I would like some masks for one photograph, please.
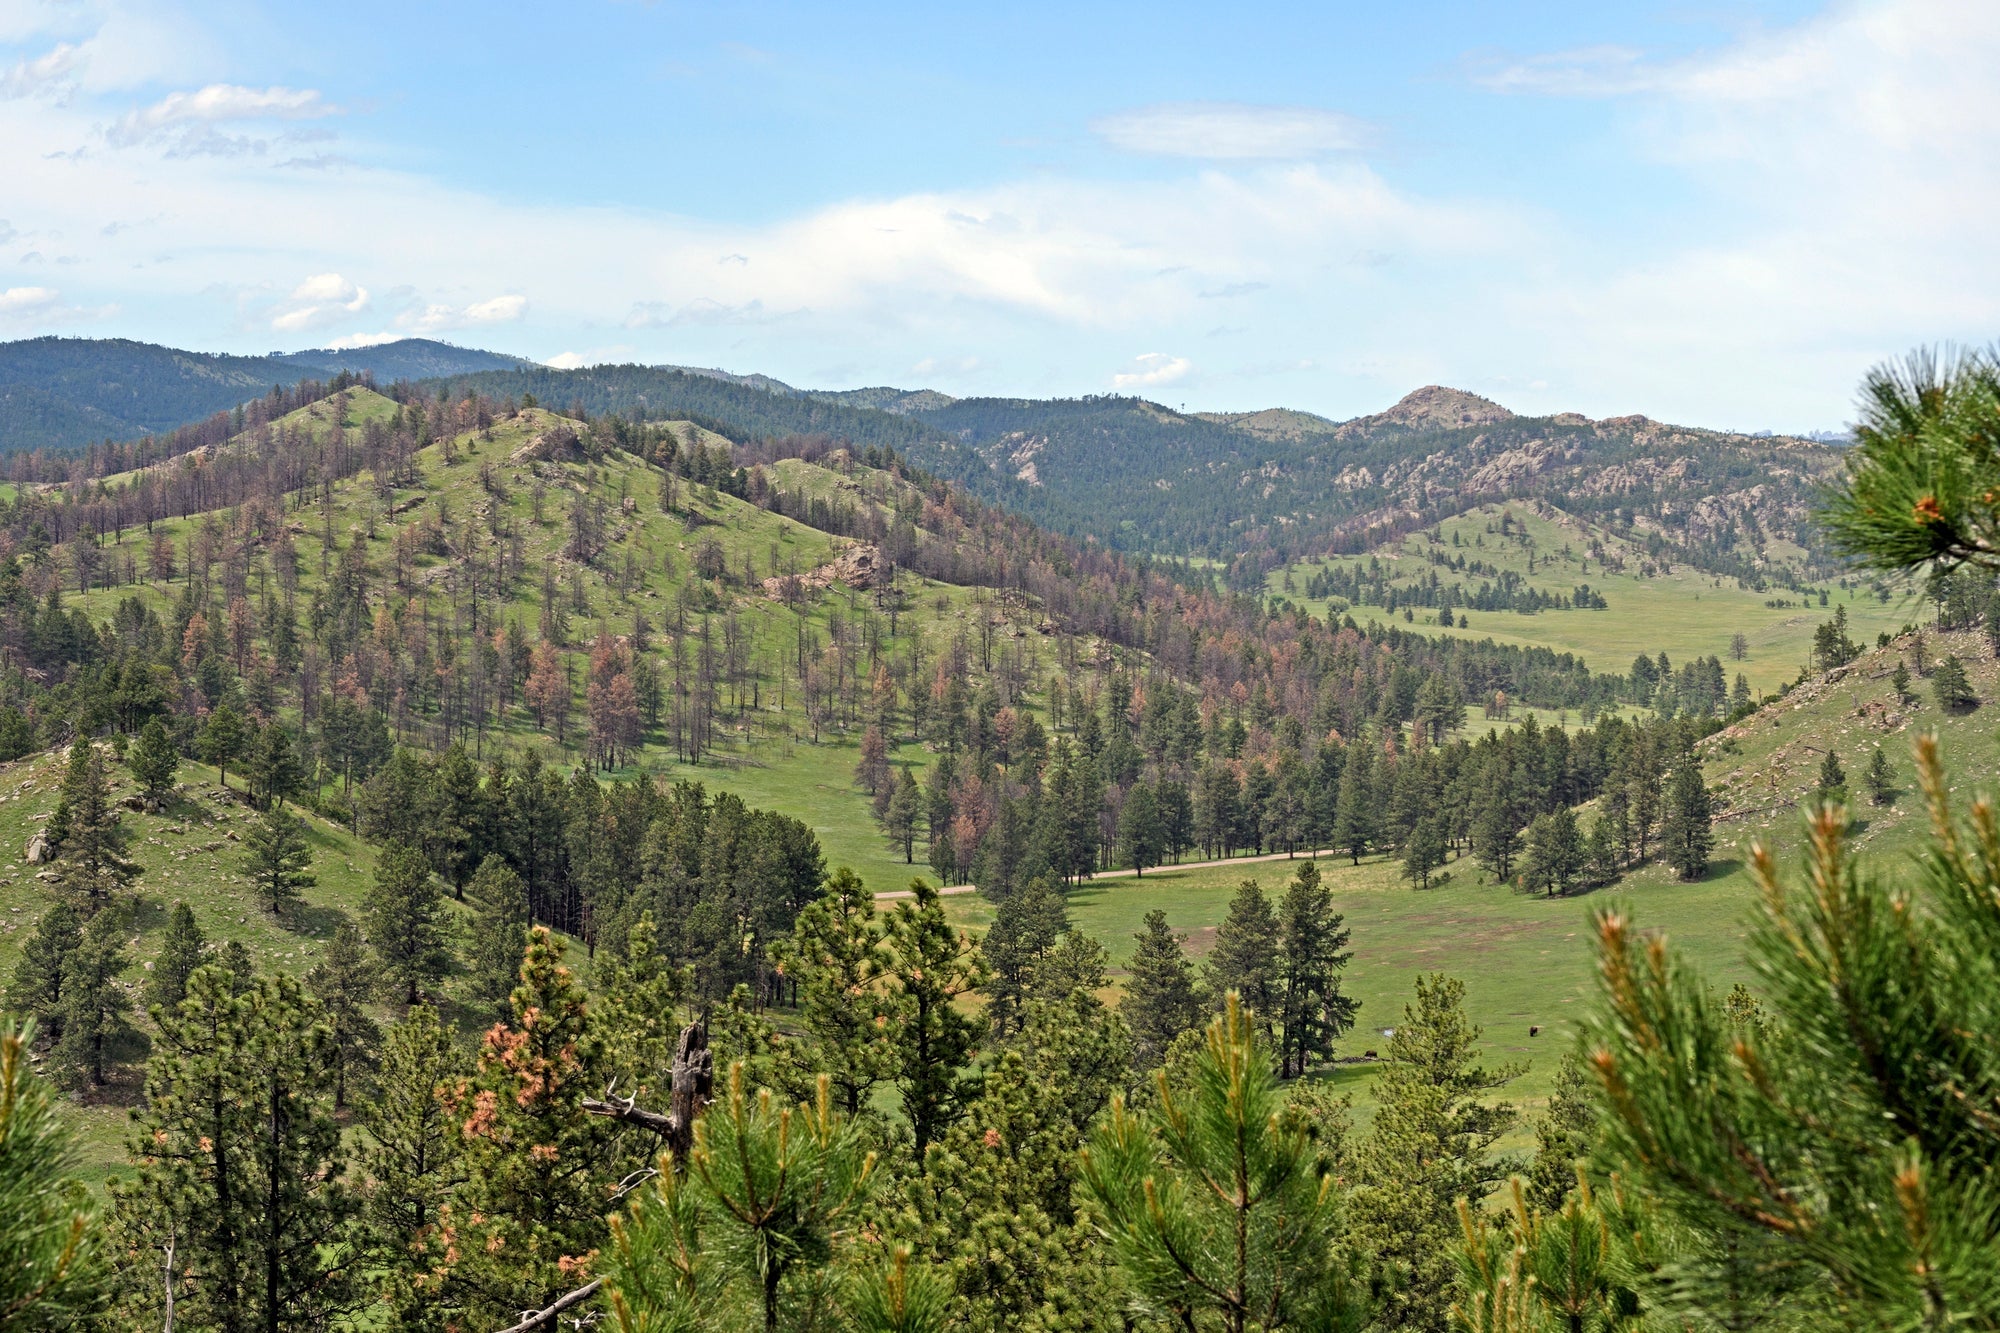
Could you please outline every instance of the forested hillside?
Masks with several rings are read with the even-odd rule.
[[[258,357],[195,353],[127,340],[44,337],[0,344],[0,455],[41,450],[60,452],[174,430],[305,378],[331,378],[344,372],[357,379],[365,374],[384,383],[517,365],[518,359],[421,339],[407,339],[356,350],[320,349]]]
[[[1969,574],[1933,582],[1938,652],[1913,630],[1866,657],[1852,579],[1813,634],[1809,670],[1775,703],[1712,653],[1594,672],[1573,652],[1464,634],[1456,619],[1617,614],[1579,575],[1682,554],[1624,536],[1570,549],[1553,503],[1425,530],[1409,570],[1326,561],[1294,597],[1229,594],[989,505],[889,447],[726,421],[358,381],[346,374],[277,391],[150,442],[21,460],[0,511],[0,837],[20,844],[0,883],[5,1003],[35,1026],[0,1030],[0,1110],[50,1145],[78,1133],[101,1207],[59,1190],[60,1161],[0,1159],[0,1189],[38,1188],[8,1277],[67,1327],[285,1328],[525,1329],[583,1317],[639,1328],[1251,1327],[1235,1283],[1263,1283],[1267,1327],[1537,1329],[1540,1275],[1588,1278],[1568,1306],[1589,1327],[1737,1327],[1752,1310],[1809,1315],[1829,1288],[1803,1268],[1784,1292],[1716,1295],[1679,1275],[1732,1272],[1706,1238],[1596,1192],[1593,1139],[1657,1200],[1674,1198],[1639,1135],[1671,1131],[1686,1099],[1643,1024],[1666,1010],[1707,1036],[1783,1044],[1811,986],[1716,1004],[1632,952],[1628,910],[1650,909],[1737,977],[1744,867],[1717,843],[1716,822],[1769,822],[1817,753],[1812,795],[1897,805],[1908,779],[1861,744],[1906,727],[1924,694],[1955,742],[1991,692],[2000,596]],[[1585,902],[1605,961],[1604,996],[1581,1025],[1655,1103],[1595,1109],[1569,1048]],[[1512,419],[1434,394],[1356,432],[1427,432],[1440,412]],[[1815,886],[1841,885],[1846,815],[1820,815]],[[1609,1240],[1574,1262],[1528,1243],[1555,1227]],[[851,412],[696,375],[711,394]],[[1784,894],[1766,890],[1765,942],[1790,937]],[[1241,854],[1278,854],[1267,891]],[[1949,774],[1924,750],[1925,780],[1941,800]],[[1923,965],[1959,968],[1943,940]]]

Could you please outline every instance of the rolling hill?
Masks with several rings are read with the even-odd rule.
[[[65,451],[93,443],[169,431],[303,378],[327,378],[341,372],[371,375],[383,383],[520,365],[520,359],[421,339],[408,339],[355,350],[321,349],[254,357],[189,352],[130,340],[44,337],[0,344],[0,453],[29,450]]]
[[[808,437],[894,449],[918,467],[1064,535],[1150,556],[1199,559],[1221,568],[1230,586],[1248,591],[1294,560],[1366,551],[1482,502],[1536,500],[1713,574],[1794,590],[1835,570],[1809,518],[1816,489],[1840,468],[1841,448],[1825,441],[1680,428],[1635,415],[1593,421],[1572,412],[1531,419],[1479,396],[1436,385],[1418,389],[1384,411],[1340,422],[1282,407],[1235,413],[1180,413],[1144,399],[1111,396],[1058,400],[966,398],[886,386],[840,391],[803,390],[768,376],[694,367],[622,365],[556,370],[503,355],[414,339],[362,349],[305,351],[260,358],[210,356],[127,342],[43,338],[0,346],[0,450],[59,449],[182,426],[295,378],[367,373],[378,383],[421,379],[428,392],[473,393],[637,420],[691,420],[740,442]]]

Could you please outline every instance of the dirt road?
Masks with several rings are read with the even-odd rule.
[[[1152,867],[1156,871],[1176,871],[1246,865],[1335,854],[1336,849],[1322,849],[1315,853],[1273,853],[1250,857],[1241,857]],[[1117,869],[1096,873],[1089,882],[1136,876],[1132,869]],[[910,889],[877,893],[873,896],[877,902],[910,898],[914,896]],[[976,885],[966,884],[940,888],[941,897],[976,892]]]

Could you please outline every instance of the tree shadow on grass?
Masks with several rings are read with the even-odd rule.
[[[1741,870],[1745,862],[1739,856],[1711,859],[1703,874],[1692,880],[1684,880],[1673,874],[1660,887],[1667,889],[1692,886],[1727,877]],[[1540,894],[1530,895],[1544,901],[1573,901],[1607,893],[1628,891],[1634,887],[1630,882],[1631,870],[1606,883],[1575,888],[1554,900]],[[1656,860],[1646,865],[1661,865]]]
[[[343,908],[331,905],[317,905],[306,903],[290,904],[276,920],[278,925],[291,934],[321,940],[330,939],[340,924],[350,916]]]

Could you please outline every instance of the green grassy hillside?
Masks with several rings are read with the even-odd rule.
[[[123,979],[135,1022],[144,1033],[145,981],[174,904],[186,902],[211,945],[241,941],[262,968],[305,973],[344,915],[357,914],[373,873],[375,849],[337,824],[305,814],[317,883],[303,893],[303,905],[277,918],[256,902],[243,870],[242,833],[259,817],[242,799],[240,778],[224,789],[214,768],[184,764],[174,796],[157,815],[127,808],[120,816],[132,839],[127,854],[142,867],[130,923],[133,966]],[[12,975],[26,937],[52,900],[51,872],[25,862],[26,845],[54,811],[67,756],[55,751],[0,765],[0,982]],[[93,1181],[122,1159],[127,1108],[138,1095],[141,1071],[137,1063],[114,1064],[108,1087],[67,1104],[82,1137],[84,1160]],[[137,791],[128,770],[111,761],[112,797],[117,801]]]
[[[1890,681],[1897,661],[1908,662],[1916,641],[1908,637],[1800,688],[1701,744],[1704,770],[1716,799],[1716,849],[1709,874],[1696,883],[1681,883],[1664,865],[1648,865],[1597,891],[1549,900],[1487,882],[1470,858],[1453,862],[1449,882],[1428,891],[1413,890],[1390,858],[1321,857],[1318,863],[1355,935],[1347,988],[1364,1006],[1345,1053],[1359,1054],[1396,1022],[1419,973],[1442,970],[1466,981],[1469,1013],[1484,1026],[1487,1057],[1531,1064],[1515,1091],[1528,1103],[1545,1096],[1557,1061],[1574,1036],[1573,1022],[1594,991],[1591,916],[1602,909],[1628,910],[1643,928],[1662,932],[1721,988],[1754,981],[1742,958],[1746,915],[1757,902],[1745,855],[1752,839],[1772,847],[1788,870],[1796,865],[1803,843],[1801,807],[1812,796],[1826,750],[1837,754],[1853,792],[1856,854],[1884,873],[1901,872],[1929,829],[1914,783],[1910,744],[1926,728],[1938,731],[1962,809],[2000,766],[2000,748],[1989,713],[2000,696],[2000,669],[1981,635],[1926,635],[1926,661],[1957,653],[1986,705],[1962,714],[1940,712],[1923,677],[1912,679],[1913,698],[1899,702]],[[1275,896],[1292,871],[1279,861],[1239,867],[1159,870],[1084,884],[1069,896],[1072,920],[1124,960],[1146,912],[1160,907],[1196,957],[1207,952],[1239,881],[1254,877]],[[1891,806],[1870,806],[1861,779],[1877,744],[1896,767],[1899,791]],[[948,898],[955,920],[976,931],[991,921],[991,909],[975,897]],[[1358,1062],[1333,1072],[1366,1112],[1372,1067]]]
[[[1578,653],[1597,671],[1624,671],[1638,652],[1666,652],[1676,665],[1697,656],[1718,655],[1731,675],[1741,671],[1760,694],[1796,679],[1809,658],[1813,630],[1831,616],[1836,605],[1846,605],[1853,639],[1871,644],[1878,634],[1924,618],[1905,588],[1890,589],[1886,601],[1873,586],[1829,584],[1826,607],[1814,595],[1774,586],[1761,590],[1653,555],[1644,542],[1589,524],[1550,505],[1484,505],[1361,555],[1301,562],[1270,574],[1266,591],[1323,614],[1336,602],[1307,595],[1308,582],[1319,570],[1366,571],[1377,567],[1392,585],[1407,587],[1435,572],[1442,584],[1460,583],[1469,591],[1498,576],[1440,568],[1431,558],[1462,558],[1519,576],[1523,586],[1565,597],[1586,583],[1609,604],[1605,609],[1459,610],[1470,624],[1439,632]],[[1437,626],[1437,610],[1409,606],[1409,624]],[[1356,620],[1385,614],[1380,602],[1351,606]],[[1747,658],[1732,658],[1731,639],[1740,632],[1748,642]]]

